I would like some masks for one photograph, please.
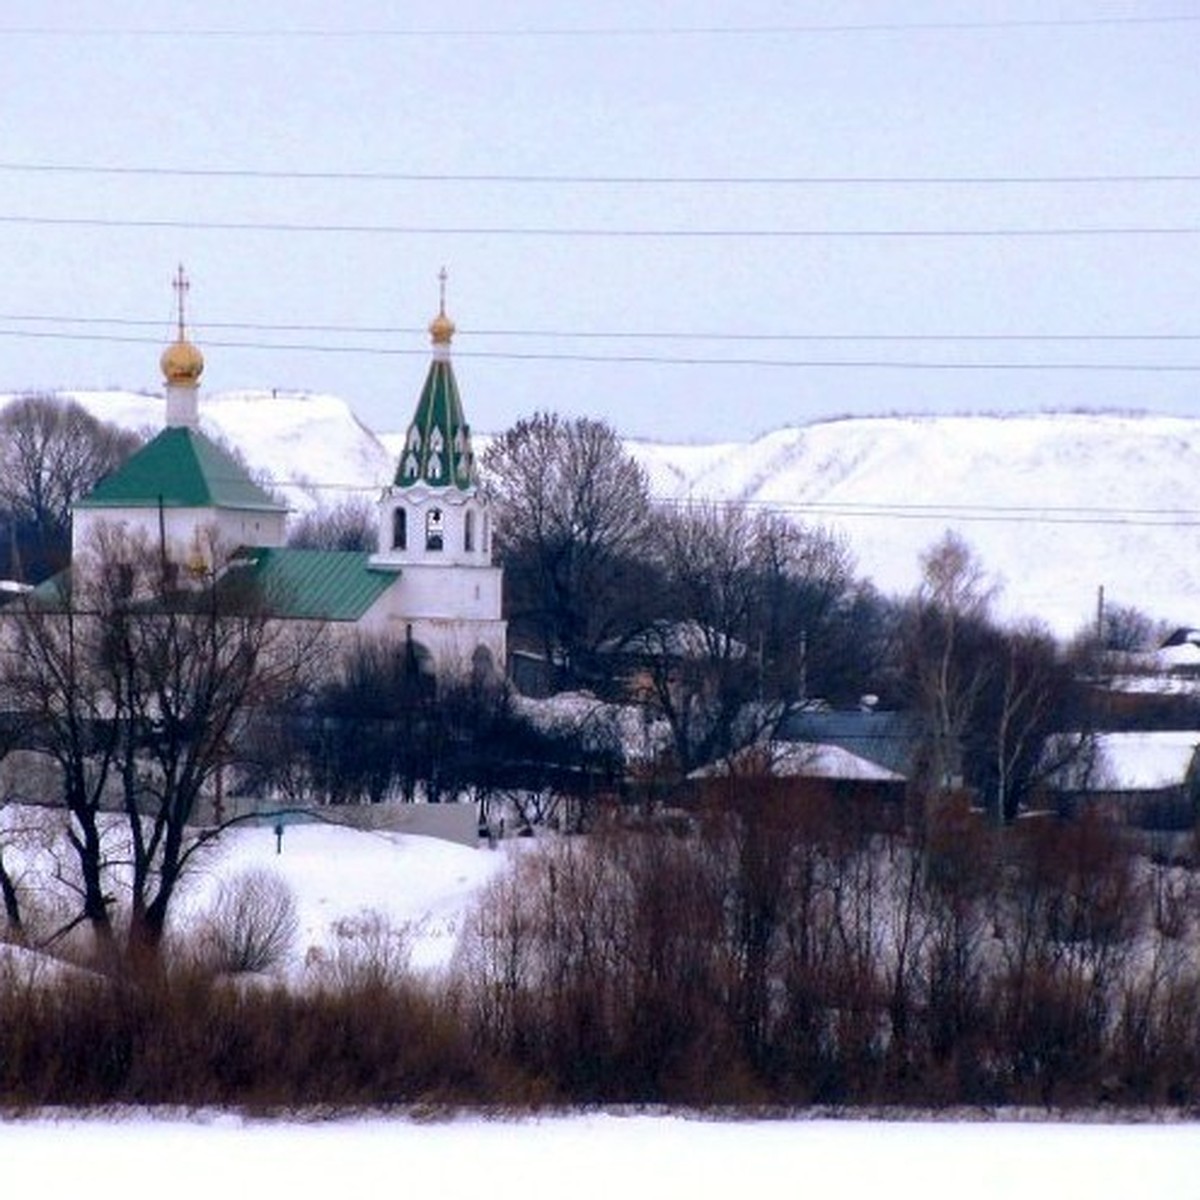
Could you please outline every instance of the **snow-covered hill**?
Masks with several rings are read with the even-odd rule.
[[[794,516],[844,533],[862,573],[887,593],[908,593],[917,583],[919,553],[950,527],[964,535],[1002,586],[997,608],[1007,618],[1037,617],[1061,635],[1071,634],[1093,619],[1101,585],[1109,603],[1137,606],[1157,618],[1180,624],[1200,623],[1200,419],[1109,413],[1060,413],[1022,416],[888,417],[830,421],[779,430],[751,442],[700,445],[630,442],[629,448],[648,470],[654,493],[663,499],[736,501],[780,507]],[[201,402],[202,427],[239,448],[253,469],[276,485],[299,512],[355,495],[370,499],[392,475],[401,437],[394,431],[375,433],[362,426],[344,400],[326,394],[240,392],[212,394]],[[74,393],[97,417],[152,431],[162,422],[161,398],[122,392]]]
[[[997,608],[1007,618],[1038,617],[1058,633],[1070,634],[1093,619],[1101,585],[1108,603],[1134,605],[1163,620],[1192,625],[1200,615],[1200,420],[1129,414],[1065,413],[1006,417],[894,417],[833,421],[781,430],[748,444],[706,447],[634,446],[661,495],[732,499],[784,508],[799,518],[842,531],[848,539],[863,573],[887,593],[907,593],[917,584],[919,554],[949,527],[961,532],[1002,586]]]

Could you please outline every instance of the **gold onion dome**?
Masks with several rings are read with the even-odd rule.
[[[434,345],[448,345],[451,341],[456,330],[455,324],[442,309],[429,325],[429,330]]]
[[[185,338],[181,337],[164,350],[160,359],[161,370],[168,385],[193,385],[197,383],[204,369],[203,355],[197,347]]]

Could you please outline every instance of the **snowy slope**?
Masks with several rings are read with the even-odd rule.
[[[210,907],[219,884],[250,870],[263,870],[279,877],[296,898],[300,933],[287,971],[295,978],[303,978],[305,966],[336,953],[341,942],[354,943],[373,936],[374,926],[400,936],[414,969],[431,970],[447,966],[458,941],[464,917],[482,889],[527,844],[513,839],[496,852],[466,847],[429,837],[301,823],[289,825],[279,842],[270,826],[228,829],[212,853],[191,877],[176,916],[176,924],[184,926]]]
[[[863,574],[888,593],[907,593],[917,584],[919,554],[948,527],[961,532],[1002,587],[998,609],[1008,619],[1035,617],[1068,635],[1092,619],[1100,585],[1111,603],[1133,605],[1174,624],[1200,622],[1200,476],[1200,420],[1111,414],[1051,414],[1014,417],[875,418],[837,421],[778,431],[749,444],[724,447],[682,486],[665,487],[677,448],[659,445],[633,446],[664,494],[737,500],[783,508],[797,517],[845,533]]]
[[[1003,618],[1038,618],[1066,636],[1093,620],[1100,585],[1112,604],[1132,605],[1173,624],[1200,625],[1200,419],[1109,413],[1059,413],[1021,416],[887,417],[829,421],[775,431],[751,442],[702,445],[629,442],[630,450],[646,468],[654,494],[663,499],[733,501],[768,505],[845,534],[861,573],[886,593],[907,594],[918,581],[918,555],[949,527],[961,532],[1002,587],[997,609]],[[253,470],[275,484],[298,512],[352,496],[369,500],[390,480],[401,438],[395,431],[375,433],[362,426],[344,400],[326,394],[242,392],[207,395],[200,404],[203,428],[240,448]],[[162,399],[146,395],[108,392],[74,394],[98,417],[151,432],[162,422]]]

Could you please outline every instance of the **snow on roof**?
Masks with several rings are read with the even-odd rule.
[[[904,777],[833,744],[770,741],[747,747],[734,756],[732,769],[727,761],[710,764],[692,773],[693,778],[720,777],[759,765],[764,773],[777,777],[799,777],[844,780],[888,782],[902,782]]]
[[[1159,668],[1165,670],[1200,667],[1200,645],[1193,641],[1188,640],[1181,643],[1159,648],[1154,655],[1154,659]]]
[[[1098,785],[1103,789],[1125,791],[1151,790],[1178,785],[1186,779],[1200,741],[1200,730],[1172,731],[1109,732],[1098,735],[1099,760]]]
[[[606,748],[615,737],[625,761],[630,762],[651,758],[665,747],[669,735],[664,723],[650,719],[646,709],[639,705],[607,703],[586,692],[562,692],[546,698],[535,698],[517,695],[513,698],[516,711],[544,733],[555,735],[579,735],[594,748]]]

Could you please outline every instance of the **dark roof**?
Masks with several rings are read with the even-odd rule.
[[[917,723],[908,713],[870,711],[822,712],[804,711],[788,715],[777,735],[782,739],[833,745],[905,777],[911,776],[918,739]]]
[[[186,508],[221,508],[283,512],[287,509],[252,480],[246,470],[228,453],[196,430],[173,426],[164,430],[138,451],[117,471],[103,480],[76,505],[82,508],[142,507]]]
[[[371,567],[368,552],[272,548],[255,548],[240,552],[237,562],[223,578],[223,585],[230,587],[252,587],[258,590],[270,612],[281,618],[356,622],[386,590],[396,582],[399,572]]]

